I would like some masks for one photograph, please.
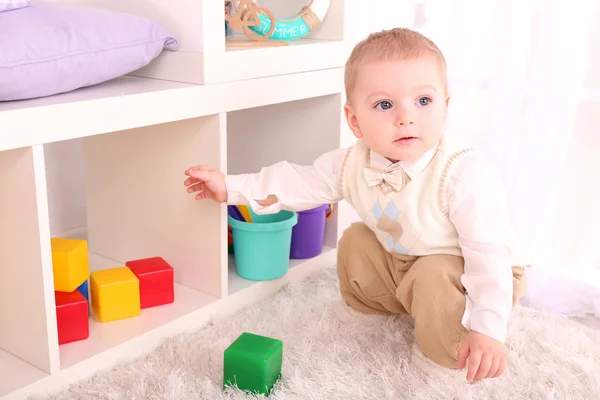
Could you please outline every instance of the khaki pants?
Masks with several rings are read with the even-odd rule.
[[[464,262],[462,257],[447,255],[415,256],[392,255],[384,249],[372,231],[364,223],[354,223],[344,233],[338,246],[338,272],[341,294],[349,306],[358,312],[377,314],[408,314],[414,318],[416,343],[424,354],[442,366],[456,369],[458,351],[464,335],[468,332],[461,323],[466,304],[465,291],[460,279],[464,271]],[[513,267],[513,306],[525,291],[526,283],[523,267]]]

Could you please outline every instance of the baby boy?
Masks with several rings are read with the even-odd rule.
[[[453,374],[465,368],[467,380],[473,381],[500,376],[506,368],[505,343],[509,318],[513,307],[525,290],[525,264],[516,259],[502,185],[492,169],[477,151],[443,131],[449,102],[445,57],[431,40],[409,29],[398,28],[372,34],[355,47],[346,63],[345,76],[346,103],[344,109],[348,125],[358,140],[350,148],[331,151],[321,156],[309,167],[281,161],[256,173],[228,176],[202,165],[189,167],[184,185],[198,199],[211,199],[232,204],[249,204],[256,213],[273,213],[283,209],[298,211],[344,200],[351,204],[362,219],[345,230],[339,243],[337,268],[342,300],[337,311],[343,319],[358,313],[385,314],[409,314],[414,320],[415,342],[410,359],[429,371]]]

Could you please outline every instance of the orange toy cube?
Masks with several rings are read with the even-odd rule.
[[[90,280],[92,304],[92,308],[98,319],[102,322],[106,322],[139,316],[141,311],[140,304],[139,281],[135,274],[127,267],[121,267],[91,272]]]
[[[51,242],[54,284],[54,290],[61,292],[72,292],[88,279],[89,273],[88,248],[87,241],[83,240],[63,238],[51,238]]]

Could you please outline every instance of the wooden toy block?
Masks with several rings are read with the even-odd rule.
[[[73,292],[88,278],[89,274],[88,248],[87,241],[83,240],[63,238],[51,238],[51,242],[54,284],[54,290],[64,292]]]
[[[138,277],[140,288],[140,303],[142,309],[172,303],[174,302],[174,272],[172,267],[161,257],[154,257],[129,261],[125,264]]]
[[[277,339],[244,332],[224,351],[224,388],[235,386],[241,390],[262,394],[268,396],[277,380],[281,377],[283,350],[283,342]]]
[[[76,290],[80,292],[85,298],[88,303],[88,316],[90,312],[90,307],[89,290],[89,286],[88,279],[86,279]]]
[[[108,269],[93,272],[90,276],[90,280],[92,304],[92,308],[98,319],[102,322],[108,322],[138,316],[140,315],[140,305],[139,280],[127,266]]]
[[[89,336],[88,302],[82,294],[77,290],[70,292],[55,292],[56,314],[57,319],[58,339],[59,345],[71,342],[87,339]]]

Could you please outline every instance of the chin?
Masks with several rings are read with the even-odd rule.
[[[404,151],[396,151],[392,152],[387,156],[385,157],[394,162],[399,161],[408,161],[416,159],[420,156],[423,152],[412,150],[413,151],[406,150]]]

